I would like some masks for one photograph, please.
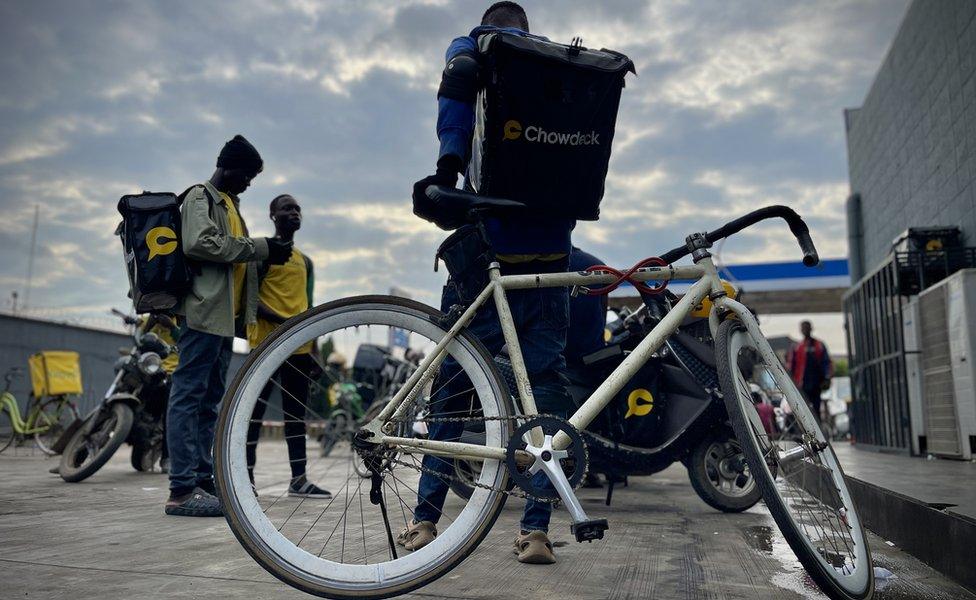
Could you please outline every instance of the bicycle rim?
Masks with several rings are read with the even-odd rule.
[[[37,417],[35,426],[47,425],[46,429],[37,432],[34,436],[35,443],[41,451],[50,456],[56,454],[53,447],[63,433],[78,416],[77,409],[69,402],[62,399],[49,399],[42,405]]]
[[[781,364],[767,365],[755,342],[742,324],[736,321],[726,321],[720,327],[716,347],[721,385],[734,430],[768,508],[787,541],[809,574],[825,593],[832,598],[864,600],[871,597],[873,590],[873,566],[864,531],[836,456],[795,386],[776,384],[796,416],[802,442],[770,439],[759,418],[744,371],[754,370],[756,359],[761,370],[783,369]],[[791,450],[795,453],[788,460],[783,453]]]
[[[290,474],[266,473],[261,469],[282,469],[266,456],[286,450],[263,442],[258,445],[254,475],[259,495],[253,494],[247,474],[246,429],[260,391],[278,368],[288,368],[289,354],[309,341],[331,337],[334,344],[351,356],[367,341],[338,339],[341,333],[349,332],[386,339],[391,328],[404,333],[411,348],[430,347],[445,334],[435,320],[439,313],[419,303],[397,298],[373,296],[349,299],[323,305],[285,324],[253,352],[227,391],[218,425],[215,447],[215,470],[229,525],[246,549],[264,568],[286,583],[309,593],[332,598],[388,597],[414,589],[446,573],[478,545],[501,510],[505,494],[482,488],[466,503],[452,497],[443,507],[435,541],[412,553],[397,545],[394,559],[379,508],[369,501],[371,480],[356,473],[357,455],[345,445],[337,446],[328,457],[308,458],[307,479],[332,490],[332,500],[288,497],[282,484]],[[504,386],[480,345],[470,336],[460,336],[447,348],[471,383],[469,394],[479,402],[479,408],[486,417],[506,417],[510,413],[502,392]],[[406,455],[381,471],[383,492],[393,537],[405,527],[417,502],[418,472],[399,463],[419,464],[419,457]],[[480,483],[496,489],[502,489],[507,477],[501,461],[486,461]],[[508,423],[500,419],[488,423],[487,443],[499,447],[507,443]],[[309,418],[320,418],[308,405]],[[376,337],[371,328],[385,328]]]
[[[0,404],[0,452],[2,452],[13,442],[16,432],[13,427],[13,423],[9,412]]]

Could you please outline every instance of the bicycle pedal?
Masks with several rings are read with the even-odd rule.
[[[577,542],[590,542],[604,538],[604,532],[610,528],[606,519],[595,519],[571,524],[571,531],[575,536]]]

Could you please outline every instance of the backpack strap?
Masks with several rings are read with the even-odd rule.
[[[307,278],[306,285],[306,290],[307,300],[309,308],[313,307],[314,275],[314,269],[312,261],[306,254],[302,253],[306,268],[306,274]]]

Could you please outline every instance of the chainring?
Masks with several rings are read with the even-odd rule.
[[[515,431],[506,447],[506,464],[511,478],[516,485],[532,497],[543,498],[551,501],[560,498],[545,475],[540,476],[541,470],[533,474],[528,473],[531,465],[520,459],[520,451],[524,451],[528,444],[526,440],[533,429],[540,427],[548,443],[559,432],[565,433],[570,438],[570,443],[565,449],[568,454],[565,458],[558,459],[572,489],[578,488],[586,476],[588,461],[587,447],[578,430],[566,420],[548,415],[534,417],[521,424]],[[543,480],[540,484],[536,479]]]

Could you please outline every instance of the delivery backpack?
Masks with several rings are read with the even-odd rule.
[[[603,195],[619,103],[627,72],[636,72],[628,56],[609,50],[593,50],[582,47],[578,39],[571,45],[558,44],[541,38],[495,31],[478,37],[481,88],[477,97],[471,159],[467,175],[469,184],[478,194],[524,202],[533,212],[583,220],[597,220]]]
[[[118,209],[123,219],[116,232],[121,238],[130,286],[130,294],[137,314],[172,310],[191,286],[194,272],[192,262],[184,255],[181,237],[181,204],[186,192],[178,196],[169,192],[144,192],[140,194],[122,196],[118,204]],[[212,200],[209,189],[206,194]]]

